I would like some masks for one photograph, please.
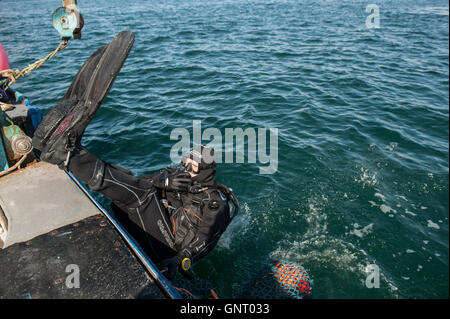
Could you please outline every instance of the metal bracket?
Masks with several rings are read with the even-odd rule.
[[[55,28],[59,33],[62,40],[77,39],[81,39],[81,31],[84,25],[84,20],[81,14],[77,9],[76,5],[70,5],[67,7],[60,7],[56,9],[52,16],[52,23]]]

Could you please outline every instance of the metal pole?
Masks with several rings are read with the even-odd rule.
[[[174,287],[170,282],[159,270],[156,266],[144,252],[137,242],[134,239],[116,219],[113,215],[103,208],[92,196],[84,187],[72,173],[65,171],[69,176],[80,188],[106,217],[114,226],[131,248],[136,255],[140,260],[153,278],[163,291],[168,298],[175,299],[183,299],[179,292]]]

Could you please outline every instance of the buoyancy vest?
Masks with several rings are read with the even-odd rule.
[[[239,205],[231,190],[224,185],[218,183],[205,186],[197,184],[188,192],[178,193],[168,192],[162,196],[162,202],[168,212],[172,225],[172,230],[175,240],[175,250],[180,251],[185,249],[192,250],[191,254],[200,253],[203,245],[206,246],[202,254],[203,255],[210,251],[215,245],[221,236],[238,212]],[[234,206],[233,214],[231,214],[228,201],[232,201]],[[199,239],[198,245],[193,243],[194,239]],[[205,240],[204,244],[201,239]]]

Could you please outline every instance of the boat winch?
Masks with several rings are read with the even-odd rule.
[[[52,23],[55,28],[59,33],[62,40],[77,39],[81,39],[81,31],[83,27],[84,23],[83,17],[79,11],[77,7],[76,0],[63,0],[63,7],[60,7],[55,10],[52,16]]]

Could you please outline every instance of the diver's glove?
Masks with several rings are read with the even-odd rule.
[[[190,258],[181,256],[180,255],[176,255],[176,256],[161,261],[159,265],[160,269],[165,270],[164,275],[170,280],[174,279],[178,269],[181,271],[185,272],[190,269],[192,263]]]
[[[158,188],[168,191],[188,191],[188,190],[192,183],[189,173],[185,172],[175,173],[168,175],[162,175],[161,177],[154,179],[154,185]]]
[[[175,279],[174,278],[177,272],[180,262],[179,258],[180,257],[177,256],[170,258],[161,261],[159,265],[160,269],[165,271],[164,274],[169,280]]]

